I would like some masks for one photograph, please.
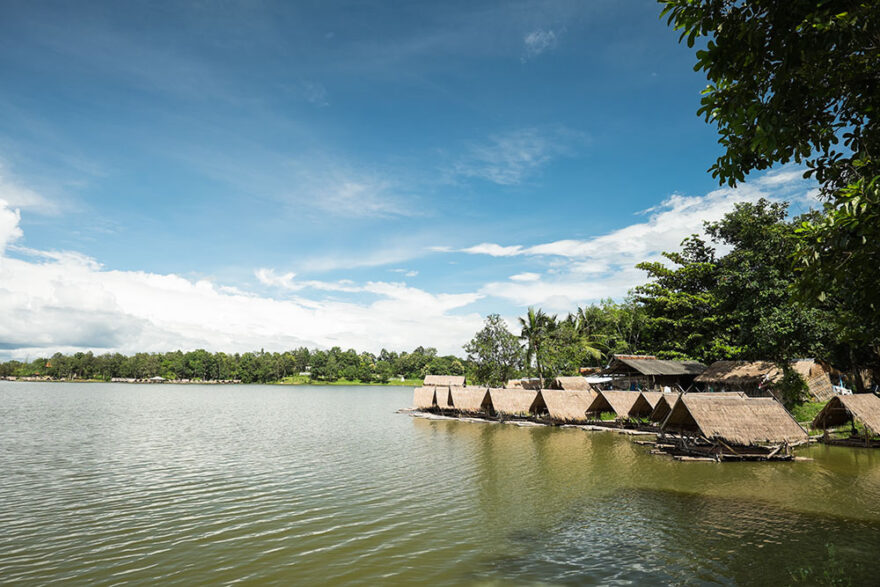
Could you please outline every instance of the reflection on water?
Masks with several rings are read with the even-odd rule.
[[[788,584],[798,572],[812,578],[843,567],[857,585],[874,580],[880,533],[880,452],[814,445],[802,453],[814,461],[793,463],[682,463],[648,454],[648,450],[615,433],[453,421],[430,421],[393,413],[410,402],[410,389],[254,386],[202,387],[0,383],[0,576],[6,581],[44,582],[62,580],[103,584],[125,582],[332,582],[425,581],[445,583],[496,581],[570,583]],[[837,548],[830,561],[827,543]]]

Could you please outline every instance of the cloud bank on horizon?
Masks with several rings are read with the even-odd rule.
[[[171,273],[105,269],[100,262],[75,251],[34,250],[17,244],[25,236],[21,227],[22,207],[13,208],[0,194],[0,317],[0,352],[15,357],[50,355],[57,351],[131,352],[202,348],[232,352],[260,349],[281,350],[299,346],[322,347],[339,346],[377,352],[381,348],[405,350],[421,345],[437,347],[443,353],[461,353],[461,347],[480,326],[483,316],[474,306],[481,301],[509,316],[516,316],[531,304],[562,312],[606,298],[621,298],[644,278],[633,266],[640,261],[659,259],[661,251],[676,249],[683,238],[702,231],[703,222],[719,219],[738,202],[787,199],[804,207],[814,202],[815,190],[796,170],[782,168],[735,189],[723,188],[698,196],[672,195],[643,214],[637,222],[585,239],[564,238],[531,244],[481,243],[460,247],[441,245],[423,248],[424,254],[451,260],[463,257],[478,257],[489,275],[492,264],[513,259],[519,269],[504,280],[487,281],[470,291],[451,293],[418,288],[401,281],[372,281],[300,279],[295,273],[254,266],[255,283],[250,288],[209,279],[194,279]],[[397,277],[416,276],[416,272],[398,268],[386,268]]]

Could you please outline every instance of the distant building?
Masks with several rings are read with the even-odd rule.
[[[611,384],[613,388],[636,390],[668,388],[672,391],[683,391],[692,386],[695,378],[708,368],[703,363],[696,361],[663,360],[651,355],[629,355],[615,354],[606,368],[602,370],[601,375],[613,378]]]

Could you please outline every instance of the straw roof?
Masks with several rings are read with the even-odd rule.
[[[549,390],[545,389],[541,391],[541,395],[546,406],[549,414],[552,419],[565,422],[582,422],[587,420],[585,413],[588,408],[595,398],[596,393],[592,391],[581,391]]]
[[[771,384],[782,378],[782,371],[776,364],[770,361],[716,361],[694,380],[698,383],[721,384],[729,386],[756,386],[766,382]]]
[[[418,387],[414,389],[413,406],[418,409],[428,409],[434,406],[435,400],[435,391],[433,387]]]
[[[618,418],[626,418],[632,406],[640,394],[634,391],[610,390],[604,390],[598,392],[593,401],[587,409],[587,413],[596,414],[607,412],[612,412],[617,414]]]
[[[456,410],[463,412],[476,413],[491,410],[491,400],[490,402],[487,388],[471,387],[451,386],[450,392],[452,403],[452,407]]]
[[[465,376],[435,375],[427,375],[424,380],[423,385],[428,386],[465,386]]]
[[[523,389],[523,383],[522,379],[511,379],[506,382],[505,388],[511,389],[516,388]]]
[[[695,393],[682,395],[663,424],[663,430],[677,430],[699,434],[710,440],[716,440],[729,444],[744,446],[790,442],[799,442],[808,440],[808,435],[778,401],[772,398],[748,398],[705,393]]]
[[[801,377],[807,385],[809,394],[817,401],[827,401],[835,396],[831,381],[830,374],[824,365],[812,359],[800,359],[791,362],[792,367]]]
[[[450,409],[453,407],[451,402],[450,391],[450,387],[446,386],[438,386],[434,388],[435,390],[435,394],[436,404],[438,408],[445,409]]]
[[[629,416],[635,418],[640,418],[647,417],[651,414],[664,393],[662,392],[646,392],[644,391],[639,393],[639,397],[634,402],[628,413]],[[666,395],[676,395],[674,394],[664,394]]]
[[[495,412],[506,415],[515,415],[536,414],[546,411],[546,406],[540,392],[536,390],[501,388],[489,388],[489,397]]]
[[[635,371],[643,375],[650,376],[666,375],[671,376],[697,375],[706,370],[706,365],[697,361],[684,361],[662,360],[650,355],[618,355],[613,356],[607,368],[602,371],[603,374],[624,374]]]
[[[564,377],[556,377],[551,384],[551,389],[561,390],[584,391],[589,391],[593,389],[584,377],[580,376],[566,376]]]
[[[680,397],[680,394],[671,393],[673,394],[662,394],[653,410],[647,418],[652,422],[662,422],[668,415]]]
[[[874,435],[880,434],[880,398],[870,393],[833,397],[823,409],[817,415],[811,424],[816,428],[831,428],[839,426],[848,422],[852,419],[862,422]]]

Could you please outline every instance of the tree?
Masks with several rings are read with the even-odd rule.
[[[796,251],[799,297],[809,303],[834,300],[837,332],[851,345],[850,369],[857,370],[863,360],[880,367],[880,290],[877,286],[876,269],[880,263],[880,129],[876,116],[880,109],[880,4],[874,1],[779,0],[660,0],[670,23],[692,47],[699,37],[710,37],[697,54],[696,70],[704,70],[710,83],[704,92],[698,113],[717,126],[724,152],[711,168],[714,177],[733,186],[750,172],[793,161],[806,166],[806,176],[816,178],[827,201],[822,216],[802,222]]]
[[[487,316],[483,327],[464,348],[468,355],[468,361],[472,363],[474,370],[471,376],[474,382],[492,386],[502,386],[511,378],[517,375],[522,368],[523,362],[523,352],[516,336],[510,333],[504,320],[497,313]]]
[[[526,341],[526,365],[530,366],[534,358],[542,389],[544,378],[544,360],[543,352],[546,348],[546,343],[550,332],[555,326],[556,317],[547,315],[543,310],[529,307],[525,318],[519,318],[521,329],[520,339]]]

